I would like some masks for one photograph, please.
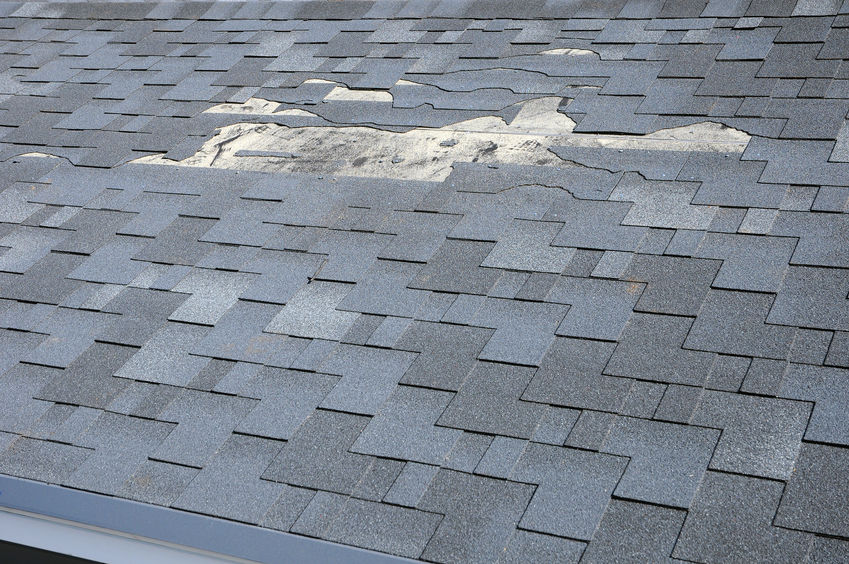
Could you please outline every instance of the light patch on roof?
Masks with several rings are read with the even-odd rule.
[[[263,115],[286,116],[318,117],[316,115],[308,111],[296,108],[292,108],[276,111],[281,103],[258,98],[251,98],[243,103],[224,103],[216,105],[206,110],[205,113],[216,113],[246,115]]]
[[[437,128],[415,128],[403,133],[356,125],[290,127],[280,124],[237,123],[222,128],[193,155],[181,161],[170,160],[161,155],[142,157],[134,162],[234,169],[312,173],[414,180],[442,181],[449,175],[455,162],[476,162],[492,164],[531,164],[539,166],[571,166],[548,149],[558,146],[604,147],[620,149],[647,149],[671,151],[702,151],[742,153],[750,137],[743,132],[718,124],[708,122],[658,131],[646,136],[574,133],[575,121],[558,111],[562,97],[543,97],[522,102],[516,116],[508,123],[499,116],[486,116],[463,121]],[[237,114],[291,115],[295,112],[313,115],[303,110],[273,111],[279,104],[252,98],[244,104],[222,104],[212,110]]]
[[[17,155],[17,157],[27,157],[48,158],[61,158],[59,156],[41,152],[30,152]]]
[[[550,49],[542,51],[538,54],[543,55],[554,55],[577,56],[592,56],[599,57],[598,53],[594,51],[586,49],[572,48],[557,48],[555,49]]]
[[[393,97],[388,91],[370,90],[353,90],[340,85],[335,87],[332,91],[325,96],[324,100],[329,101],[346,101],[369,102],[393,102]]]

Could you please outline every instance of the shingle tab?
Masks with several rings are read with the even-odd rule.
[[[634,418],[618,418],[602,447],[602,452],[630,457],[630,462],[614,492],[618,497],[648,502],[671,507],[688,508],[705,472],[719,437],[719,432],[715,430],[643,420]],[[658,472],[662,475],[661,479],[653,479]]]
[[[352,446],[352,451],[373,455],[413,461],[430,464],[441,464],[463,431],[455,429],[444,429],[433,425],[448,405],[453,395],[449,393],[399,385],[383,405]]]
[[[232,431],[257,403],[255,400],[186,389],[159,415],[159,419],[177,423],[176,427],[158,447],[151,457],[161,460],[202,468],[228,438]]]
[[[654,559],[670,557],[685,517],[684,511],[621,500],[612,500],[609,505],[595,534],[583,557],[584,562],[607,562],[613,559],[620,559],[626,554],[629,559],[636,562],[645,558]]]
[[[336,309],[339,304],[352,289],[349,285],[333,282],[316,281],[302,287],[288,302],[281,312],[273,318],[265,330],[274,333],[280,333],[302,337],[339,340],[356,320],[358,314]]]
[[[742,559],[746,560],[799,559],[806,553],[812,540],[811,535],[773,526],[772,519],[778,506],[782,491],[782,485],[776,482],[751,477],[713,472],[708,472],[690,509],[672,555],[677,558],[688,558],[698,555],[712,559]],[[745,504],[738,503],[743,495],[750,502]]]
[[[496,434],[520,438],[529,438],[543,415],[543,406],[519,399],[535,371],[530,368],[484,362],[480,362],[475,367],[464,384],[438,420],[439,425],[486,433]],[[510,405],[511,409],[505,409],[505,405]]]
[[[550,534],[585,540],[591,539],[601,519],[612,493],[624,470],[627,463],[625,458],[573,449],[531,443],[523,454],[513,472],[513,478],[539,484],[532,500],[520,523],[523,528]]]
[[[800,402],[720,392],[706,391],[691,418],[690,423],[716,428],[722,428],[723,432],[711,461],[710,468],[776,479],[786,479],[792,471],[794,462],[798,454],[804,429],[809,416],[810,405]]]
[[[262,474],[263,479],[279,481],[302,487],[318,488],[349,495],[371,464],[370,457],[349,452],[350,447],[365,427],[368,421],[367,417],[320,410],[315,412],[286,444],[279,454]]]
[[[237,435],[231,435],[174,503],[175,507],[252,523],[257,523],[266,513],[282,490],[282,485],[260,479],[260,475],[283,446],[280,442],[261,438]]]
[[[396,385],[415,359],[414,353],[343,344],[334,350],[320,368],[322,372],[343,377],[338,383],[321,403],[322,408],[371,415],[375,414],[392,393]]]
[[[776,515],[776,525],[789,528],[840,536],[845,536],[848,525],[845,514],[840,510],[847,495],[845,478],[847,449],[828,445],[806,443],[800,452],[794,474],[789,480]]]
[[[427,545],[421,557],[428,560],[461,560],[471,562],[490,561],[502,552],[508,541],[505,535],[516,527],[532,494],[532,486],[461,473],[442,469],[434,479],[418,506],[419,509],[441,513],[445,515]]]

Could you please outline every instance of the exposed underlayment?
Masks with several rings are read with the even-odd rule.
[[[30,480],[52,490],[126,501],[131,510],[227,521],[237,540],[295,534],[312,542],[443,564],[849,562],[849,2],[776,0],[352,1],[339,2],[0,3],[0,479]],[[168,543],[193,534],[175,526]]]
[[[509,123],[496,116],[475,118],[437,128],[416,128],[400,133],[375,128],[349,125],[293,127],[275,124],[238,123],[224,127],[203,145],[196,154],[176,162],[161,155],[142,157],[134,162],[265,171],[335,174],[343,176],[376,177],[412,180],[441,181],[448,177],[455,161],[491,164],[531,164],[539,166],[566,166],[570,164],[550,151],[552,146],[597,147],[621,150],[698,151],[725,153],[743,153],[750,138],[748,134],[717,123],[708,122],[657,131],[644,136],[574,133],[575,121],[557,111],[564,100],[557,97],[543,97],[519,103],[520,110]],[[280,104],[252,97],[243,104],[222,104],[209,108],[208,112],[240,115],[269,116],[292,115],[315,116],[305,110],[293,109],[278,110]],[[324,99],[330,101],[392,102],[389,92],[349,89],[336,85]],[[304,84],[328,83],[314,78]]]

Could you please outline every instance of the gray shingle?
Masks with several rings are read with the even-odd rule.
[[[627,468],[616,488],[615,493],[618,497],[673,507],[688,508],[708,466],[719,436],[716,430],[630,418],[620,417],[616,421],[601,450],[607,453],[631,457]]]
[[[600,202],[581,200],[572,200],[563,203],[555,202],[544,218],[546,220],[563,222],[564,226],[560,233],[553,239],[552,244],[558,246],[590,248],[603,250],[636,251],[647,230],[643,227],[625,226],[622,222],[633,204],[625,202]]]
[[[288,440],[294,435],[301,424],[309,417],[338,381],[338,377],[280,369],[268,366],[263,368],[241,388],[240,394],[261,400],[238,424],[235,431],[242,433],[277,439]]]
[[[485,453],[492,441],[492,437],[486,435],[468,432],[464,432],[457,441],[451,451],[448,455],[444,464],[445,468],[471,473],[477,465]]]
[[[280,225],[262,222],[271,218],[277,202],[254,200],[240,199],[225,212],[199,239],[201,241],[234,245],[261,246],[273,237]]]
[[[231,435],[174,503],[175,507],[252,523],[258,523],[270,508],[282,490],[282,485],[260,479],[260,475],[283,446],[281,442],[261,438],[238,435]]]
[[[824,364],[834,332],[813,330],[798,328],[796,333],[789,357],[790,362],[794,362],[819,365]]]
[[[437,250],[446,236],[461,218],[456,215],[423,213],[399,211],[389,216],[379,227],[380,232],[388,232],[396,235],[383,249],[380,253],[380,258],[403,261],[427,262]]]
[[[250,284],[254,279],[256,275],[205,269],[194,269],[173,288],[174,292],[192,294],[189,298],[169,316],[169,320],[208,325],[214,325],[237,300],[239,296]]]
[[[498,562],[506,564],[535,563],[541,564],[554,561],[567,563],[572,562],[578,562],[585,547],[583,543],[572,540],[520,530],[515,531],[504,553],[499,558]]]
[[[444,561],[487,562],[494,560],[501,553],[508,542],[509,535],[516,527],[533,493],[533,486],[461,473],[442,469],[436,476],[419,504],[418,509],[440,513],[445,515],[420,557],[427,560]]]
[[[571,409],[549,406],[546,410],[540,423],[537,427],[531,439],[536,442],[561,446],[565,443],[566,439],[577,420],[579,415],[579,411]]]
[[[7,448],[0,453],[0,472],[14,476],[53,483],[62,483],[92,454],[91,450],[70,445],[39,440],[18,436]]]
[[[445,429],[434,425],[453,397],[451,393],[404,386],[398,386],[393,393],[380,408],[351,448],[352,452],[439,465],[443,462],[463,431],[455,429]]]
[[[171,505],[185,489],[198,473],[197,469],[152,460],[148,460],[142,464],[124,483],[117,495],[141,502],[167,506]]]
[[[216,221],[208,218],[182,217],[177,217],[163,230],[156,234],[155,238],[132,257],[138,260],[193,266],[202,258],[212,250],[213,244],[198,241],[201,237]]]
[[[349,495],[369,468],[372,457],[348,452],[350,447],[363,430],[368,422],[368,417],[321,410],[317,410],[299,429],[268,467],[262,475],[263,479],[283,482],[302,487],[317,488]]]
[[[625,458],[573,449],[530,443],[513,471],[514,479],[539,484],[529,505],[520,522],[521,528],[577,539],[590,540],[600,522],[611,495],[625,468],[627,462]]]
[[[776,482],[757,478],[708,471],[691,507],[673,552],[673,557],[685,559],[734,560],[800,560],[807,551],[812,539],[808,534],[772,526],[772,521],[782,493],[782,485]],[[739,499],[746,499],[747,503],[741,504]]]
[[[650,380],[659,382],[698,385],[703,385],[716,355],[699,351],[690,351],[682,348],[693,322],[688,318],[637,313],[633,315],[626,328],[622,337],[605,369],[605,374]]]
[[[415,463],[405,463],[398,460],[384,459],[377,458],[372,461],[372,465],[357,485],[353,493],[353,497],[373,501],[380,501],[385,499],[402,471],[409,464]]]
[[[297,518],[291,529],[293,533],[318,537],[322,536],[332,524],[343,508],[348,496],[318,490]]]
[[[744,380],[740,388],[741,392],[773,397],[778,395],[781,384],[788,366],[787,361],[754,358],[751,363],[747,372]]]
[[[562,275],[546,298],[547,301],[571,305],[557,331],[557,335],[614,341],[618,339],[627,321],[645,286],[640,283],[600,279],[584,279]]]
[[[416,558],[421,554],[442,519],[440,515],[412,509],[350,498],[324,537],[329,540],[411,558]]]
[[[280,306],[261,303],[238,301],[224,315],[210,331],[203,331],[201,338],[184,344],[185,349],[192,353],[216,358],[258,363],[267,362],[279,349],[286,337],[275,334],[264,333],[263,330],[280,310]]]
[[[0,330],[0,367],[0,375],[17,364],[19,360],[25,356],[26,352],[38,346],[45,338],[46,336],[35,333],[5,330]]]
[[[558,274],[562,272],[574,253],[573,249],[551,246],[551,242],[554,237],[562,228],[564,224],[534,221],[514,220],[510,227],[498,241],[492,250],[483,261],[482,266],[496,268],[542,272],[548,272]]]
[[[662,384],[640,381],[638,380],[633,382],[631,389],[621,410],[621,414],[634,417],[649,418],[653,416],[663,396],[667,386]]]
[[[849,370],[833,367],[821,367],[797,364],[791,364],[780,386],[780,397],[814,402],[813,411],[805,432],[805,440],[844,445],[849,445],[849,427],[844,416],[849,395],[847,384]]]
[[[718,355],[712,367],[705,384],[705,388],[733,392],[738,391],[749,368],[751,360],[747,358],[727,355]]]
[[[494,246],[492,243],[456,240],[446,240],[440,248],[422,269],[408,286],[412,288],[471,294],[487,294],[500,276],[500,270],[482,268],[481,265]]]
[[[520,396],[533,376],[534,369],[509,365],[484,362],[480,362],[475,367],[454,398],[442,414],[437,423],[442,426],[447,426],[472,431],[495,434],[527,439],[531,436],[543,414],[543,406],[521,400]]]
[[[849,368],[849,332],[835,331],[825,360],[825,364],[835,366],[840,366]]]
[[[838,330],[849,330],[849,303],[846,299],[849,288],[849,271],[844,269],[800,267],[790,266],[785,278],[767,318],[767,322],[799,326],[817,329]]]
[[[177,423],[176,427],[152,454],[152,457],[164,461],[202,468],[227,439],[240,421],[250,412],[257,402],[254,400],[194,390],[186,389],[159,415],[159,419]]]
[[[492,334],[492,330],[474,327],[422,322],[414,322],[395,344],[395,348],[419,352],[418,356],[400,381],[405,384],[418,385],[456,391],[474,366],[477,357]]]
[[[320,276],[324,279],[340,282],[357,282],[362,278],[386,245],[393,239],[392,235],[360,232],[330,230],[317,242],[309,247],[308,251],[312,253],[327,254],[327,259],[322,267]]]
[[[685,152],[661,151],[638,149],[619,149],[615,152],[604,148],[592,147],[552,147],[552,151],[565,160],[575,162],[590,168],[601,168],[613,172],[638,172],[644,179],[653,180],[672,180],[677,176],[687,156]],[[623,186],[621,181],[610,198],[614,200],[621,200],[616,195]],[[599,96],[598,99],[607,101],[608,96]],[[627,190],[623,195],[627,195],[632,190]],[[575,111],[572,106],[568,106],[570,110]],[[627,174],[622,180],[629,178]],[[651,184],[643,184],[644,188]]]
[[[773,298],[769,295],[720,290],[711,290],[706,298],[699,315],[696,319],[684,343],[684,348],[712,351],[731,354],[779,359],[786,359],[793,337],[793,329],[766,323],[767,314],[775,310],[773,306]]]
[[[251,284],[241,295],[242,299],[282,304],[287,302],[319,269],[324,260],[322,256],[305,253],[281,252],[264,250],[257,254],[255,258],[246,264],[244,269],[249,271],[262,273],[260,277]]]
[[[109,210],[91,209],[78,209],[71,218],[61,224],[60,228],[74,230],[73,234],[55,246],[53,250],[86,254],[91,254],[95,252],[111,237],[122,230],[122,228],[126,223],[134,218],[134,214]]]
[[[117,377],[180,386],[184,386],[189,382],[201,371],[208,361],[205,358],[189,355],[208,332],[208,328],[181,323],[167,322],[160,327],[152,338],[115,373]]]
[[[71,278],[95,282],[127,285],[145,268],[144,263],[130,259],[146,245],[145,239],[130,237],[115,237],[93,253],[78,267],[67,276]]]
[[[693,256],[704,258],[719,259],[723,261],[718,273],[712,284],[716,288],[762,292],[777,292],[782,281],[795,245],[793,239],[740,234],[707,233]]]
[[[69,235],[66,231],[49,229],[33,226],[17,226],[14,230],[0,239],[0,246],[8,248],[0,258],[0,271],[22,274],[39,261],[50,253],[52,247],[59,243]]]
[[[73,487],[113,495],[117,494],[123,487],[124,482],[146,461],[148,456],[159,446],[172,430],[173,425],[162,422],[103,412],[79,439],[79,445],[94,449],[94,452],[62,483]]]
[[[294,525],[298,518],[313,498],[315,494],[315,491],[289,486],[283,486],[282,492],[275,501],[263,517],[259,524],[261,526],[283,531],[287,531]]]
[[[555,330],[568,309],[559,304],[527,302],[523,301],[460,295],[443,317],[443,321],[492,328],[496,330],[479,355],[480,359],[528,365],[538,365],[554,337]]]
[[[51,408],[51,402],[34,399],[39,391],[54,375],[57,371],[53,369],[36,365],[16,364],[11,367],[0,376],[0,392],[6,400],[3,411],[0,415],[0,430],[24,434],[29,432]],[[33,436],[42,436],[37,431]]]
[[[680,423],[688,423],[694,411],[700,400],[703,389],[699,387],[692,386],[676,385],[668,385],[654,414],[653,418],[662,421],[670,421]]]
[[[438,472],[440,467],[412,462],[406,463],[384,498],[385,502],[410,507],[417,506],[421,498]]]
[[[133,348],[101,343],[94,343],[72,361],[65,370],[56,374],[37,394],[38,398],[48,400],[103,409],[127,386],[127,380],[112,377],[118,369],[137,351]]]
[[[849,169],[846,163],[828,161],[835,144],[829,140],[799,140],[777,139],[769,137],[753,137],[742,157],[746,160],[767,160],[767,165],[761,177],[761,182],[784,183],[797,183],[831,185],[845,185]],[[801,158],[792,163],[786,159],[791,154]]]
[[[311,338],[331,339],[336,340],[341,339],[357,318],[357,313],[336,310],[339,304],[352,289],[350,285],[333,282],[315,281],[304,286],[293,295],[281,312],[274,317],[265,329],[268,332]]]
[[[692,200],[692,204],[738,206],[777,207],[784,197],[786,185],[778,184],[769,184],[758,182],[766,164],[760,162],[743,161],[729,154],[709,152],[691,152],[678,177],[679,180],[696,181],[701,182],[699,189]]]
[[[628,267],[634,255],[633,253],[629,253],[618,251],[605,251],[598,263],[591,273],[591,277],[600,278],[620,279]]]
[[[846,487],[847,449],[826,445],[805,443],[800,452],[793,476],[789,479],[776,514],[775,523],[779,526],[832,535],[845,536],[849,523],[843,510],[849,493]]]
[[[696,315],[720,266],[718,262],[712,261],[637,254],[624,274],[626,280],[648,283],[635,307],[636,311],[681,315]]]
[[[114,321],[115,317],[110,315],[94,312],[62,308],[58,308],[32,329],[37,332],[48,334],[51,336],[27,354],[22,360],[39,364],[61,367],[67,366],[92,344],[97,337]]]
[[[419,272],[420,266],[412,263],[378,260],[371,267],[360,282],[354,286],[338,305],[338,309],[381,315],[390,315],[402,317],[413,317],[420,310],[428,293],[421,290],[411,289],[407,287]]]
[[[280,362],[273,359],[269,364],[282,364],[295,370],[316,371],[321,365],[338,347],[339,343],[335,341],[317,339],[309,340],[299,338],[293,355],[285,354],[287,358],[286,362]],[[307,343],[306,346],[302,346],[303,341]]]
[[[105,312],[121,314],[100,334],[99,339],[107,342],[130,345],[139,347],[145,344],[155,333],[159,329],[164,326],[168,317],[186,298],[185,294],[181,294],[138,288],[126,287],[102,309]]]
[[[484,456],[475,469],[475,473],[492,477],[505,479],[509,479],[515,466],[528,444],[527,440],[516,439],[507,437],[496,436]]]
[[[582,559],[586,562],[642,562],[648,559],[654,561],[671,561],[671,554],[686,515],[684,511],[621,500],[612,500],[609,505],[595,534]]]
[[[321,408],[371,415],[375,414],[392,393],[402,376],[409,368],[415,358],[415,353],[342,344],[337,347],[320,367],[319,371],[343,377],[321,403]]]
[[[849,232],[849,221],[844,214],[814,214],[790,211],[781,211],[775,221],[770,231],[772,235],[795,237],[799,237],[799,241],[793,255],[793,263],[803,265],[845,267],[849,265],[849,252],[837,243],[844,240]]]
[[[690,420],[691,424],[718,428],[723,430],[710,464],[713,469],[782,480],[790,477],[810,414],[810,405],[802,402],[712,391],[705,391]]]
[[[43,185],[39,186],[23,183],[14,183],[0,190],[0,221],[8,223],[21,223],[34,214],[42,210],[45,206],[35,203],[30,203],[28,200],[31,194],[45,187]]]
[[[849,543],[841,539],[826,537],[815,537],[813,541],[807,557],[807,562],[820,562],[839,561],[849,557]]]
[[[626,379],[606,376],[602,373],[615,346],[611,343],[567,338],[557,338],[541,362],[540,367],[522,394],[522,398],[526,400],[565,406],[581,409],[598,409],[610,411],[619,411],[631,387],[631,382]]]

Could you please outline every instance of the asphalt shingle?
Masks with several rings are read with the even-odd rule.
[[[845,561],[849,553],[843,508],[849,339],[849,120],[848,16],[840,2],[738,0],[521,2],[413,2],[373,3],[12,3],[0,6],[0,395],[0,473],[427,561]]]

